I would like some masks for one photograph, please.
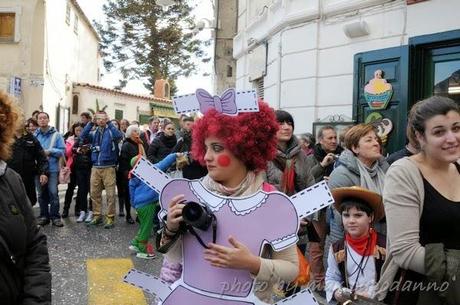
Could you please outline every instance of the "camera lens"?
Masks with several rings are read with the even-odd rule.
[[[208,229],[211,224],[213,217],[213,213],[204,206],[198,203],[194,202],[186,202],[184,207],[182,211],[182,216],[185,224],[199,229],[204,231]]]
[[[183,217],[191,222],[195,222],[200,219],[203,213],[202,208],[198,203],[194,202],[188,202],[183,209]]]

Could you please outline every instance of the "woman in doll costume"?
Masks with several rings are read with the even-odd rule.
[[[373,228],[373,223],[378,221],[384,217],[384,210],[381,195],[360,187],[353,186],[337,188],[331,191],[335,201],[335,208],[340,212],[345,230],[345,237],[331,245],[328,256],[328,267],[326,273],[326,297],[329,304],[343,304],[354,295],[359,295],[370,298],[374,297],[376,284],[379,280],[381,268],[385,259],[386,251],[385,236],[379,234]]]
[[[201,181],[176,180],[170,183],[163,189],[160,200],[167,211],[167,215],[160,245],[172,245],[165,257],[171,262],[183,262],[182,284],[174,289],[162,304],[183,305],[187,304],[202,305],[206,304],[213,305],[259,304],[272,303],[272,286],[280,282],[289,283],[298,275],[298,261],[295,243],[298,223],[286,221],[286,225],[279,220],[281,214],[292,220],[295,212],[287,198],[278,193],[269,194],[276,189],[264,181],[261,173],[276,154],[276,134],[278,127],[273,110],[265,102],[259,102],[259,111],[243,113],[233,116],[227,115],[211,109],[196,123],[193,129],[192,153],[194,158],[207,167],[208,173]],[[205,204],[217,218],[217,224],[207,230],[194,229],[197,236],[188,233],[180,235],[184,207],[191,201]]]

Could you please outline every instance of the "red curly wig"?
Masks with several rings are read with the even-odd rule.
[[[18,106],[13,100],[13,99],[4,92],[0,91],[0,160],[6,161],[10,158],[12,145],[14,141],[14,137],[15,133],[19,130],[20,124],[22,117],[22,111]]]
[[[213,136],[223,140],[225,147],[231,151],[234,155],[244,163],[249,170],[259,171],[265,169],[268,162],[275,158],[277,144],[276,133],[279,127],[273,110],[265,102],[259,101],[259,112],[251,112],[241,113],[236,116],[231,116],[219,113],[213,109],[209,110],[202,118],[196,121],[193,127],[192,144],[192,156],[204,166],[204,158],[206,151],[204,143],[206,138]]]

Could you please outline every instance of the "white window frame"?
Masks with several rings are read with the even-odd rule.
[[[15,15],[14,36],[12,41],[0,41],[0,43],[17,43],[19,42],[21,38],[20,33],[20,22],[22,11],[21,7],[17,6],[18,7],[0,7],[0,13],[14,13]]]

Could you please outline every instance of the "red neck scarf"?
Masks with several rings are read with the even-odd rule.
[[[281,183],[281,191],[287,195],[291,195],[295,193],[295,158],[291,159],[287,159],[286,161],[286,165],[282,176]]]
[[[345,238],[348,245],[356,252],[362,256],[368,256],[373,255],[374,251],[377,241],[377,234],[375,230],[371,228],[369,231],[369,234],[359,238],[355,238],[351,237],[348,233],[346,233]]]

